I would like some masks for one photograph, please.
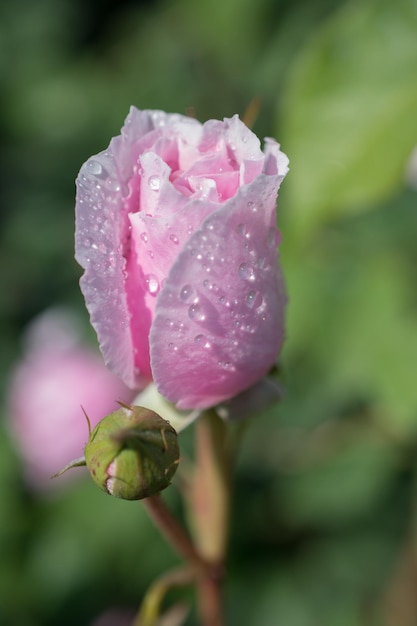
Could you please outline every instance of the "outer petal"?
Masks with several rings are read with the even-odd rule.
[[[131,334],[129,309],[125,289],[126,258],[128,254],[130,225],[128,215],[138,210],[138,189],[130,184],[139,154],[150,148],[160,135],[162,126],[180,124],[189,119],[179,115],[171,115],[158,111],[140,111],[132,107],[120,135],[112,140],[108,149],[91,158],[82,166],[77,181],[76,214],[76,259],[85,271],[80,283],[93,326],[97,333],[101,349],[106,365],[130,387],[140,387],[151,375],[149,363],[142,365],[142,373],[137,370]]]
[[[128,386],[135,386],[136,378],[130,330],[130,321],[124,285],[124,275],[126,263],[122,241],[126,241],[129,225],[127,219],[128,212],[124,205],[124,198],[128,193],[127,183],[120,175],[110,147],[108,152],[98,154],[83,165],[77,180],[76,221],[76,259],[85,270],[80,282],[92,323],[97,333],[101,349],[106,365],[115,373],[121,377]]]
[[[152,374],[159,392],[180,408],[206,408],[235,395],[250,386],[266,374],[276,359],[283,337],[283,322],[285,299],[282,279],[277,263],[277,247],[279,236],[275,223],[276,198],[281,176],[260,174],[251,184],[242,187],[235,196],[206,218],[199,230],[195,232],[177,258],[157,299],[156,315],[151,328],[150,341]]]

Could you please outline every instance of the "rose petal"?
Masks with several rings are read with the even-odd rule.
[[[161,111],[140,111],[132,106],[119,137],[113,138],[107,151],[102,152],[88,160],[82,167],[77,179],[76,214],[76,259],[85,271],[80,283],[93,326],[97,333],[105,364],[129,386],[139,388],[151,377],[149,364],[134,354],[130,323],[130,315],[125,287],[126,264],[129,248],[129,235],[130,225],[128,214],[139,210],[139,192],[137,178],[132,177],[140,154],[155,145],[163,149],[158,142],[163,128],[180,125],[199,131],[201,125],[196,121],[177,114],[167,114]],[[142,361],[142,372],[138,371],[137,361]]]
[[[141,212],[130,215],[131,227],[131,248],[127,268],[126,289],[131,317],[132,339],[134,346],[135,364],[138,369],[145,370],[149,359],[149,334],[156,303],[156,298],[172,264],[192,233],[199,228],[204,219],[217,208],[211,202],[195,201],[187,201],[186,197],[176,193],[168,184],[165,191],[171,198],[170,208],[174,211],[171,215],[167,212],[160,216],[151,217]],[[174,205],[181,206],[181,202],[186,204],[180,209],[173,210]],[[162,194],[162,201],[167,197]]]
[[[210,215],[190,239],[173,264],[157,300],[155,317],[150,332],[151,363],[154,380],[160,393],[182,409],[209,407],[246,389],[266,374],[276,359],[283,337],[283,322],[285,298],[281,275],[277,270],[277,245],[279,234],[275,224],[275,206],[280,177],[260,175],[252,184],[242,187],[235,196]]]
[[[278,174],[281,182],[289,171],[289,160],[286,154],[280,151],[280,145],[274,139],[267,137],[269,138],[265,138],[265,146],[264,150],[265,156],[265,161],[263,169],[264,173],[272,175]]]
[[[80,283],[93,326],[97,333],[102,353],[106,364],[111,370],[122,378],[128,386],[135,386],[138,378],[135,373],[130,331],[130,321],[124,284],[124,274],[126,265],[121,242],[126,241],[129,226],[128,217],[128,209],[124,204],[123,192],[128,193],[125,181],[121,178],[110,148],[109,151],[98,154],[84,164],[77,179],[76,214],[76,259],[85,271]]]

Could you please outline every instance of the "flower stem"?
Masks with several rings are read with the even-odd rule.
[[[173,515],[159,495],[153,495],[143,500],[143,503],[154,523],[159,529],[177,553],[187,561],[198,572],[202,573],[206,571],[207,565],[206,561],[201,557],[195,548],[189,536]]]
[[[158,494],[142,500],[154,523],[179,555],[191,566],[198,595],[198,603],[201,626],[224,626],[222,594],[222,585],[224,577],[224,566],[229,527],[231,446],[230,433],[225,424],[214,411],[209,411],[201,415],[196,425],[195,467],[190,483],[185,490],[189,514],[192,524],[194,543],[172,514]]]
[[[201,618],[201,622],[202,626],[224,626],[223,609],[222,586],[222,575],[208,575],[199,579],[197,588],[198,590],[199,610]]]
[[[189,495],[189,509],[196,545],[200,553],[211,565],[205,576],[199,579],[198,584],[199,607],[202,626],[223,626],[222,595],[222,586],[229,528],[230,496],[230,472],[231,460],[229,432],[226,425],[214,411],[208,411],[200,417],[196,425],[196,467],[192,485]]]

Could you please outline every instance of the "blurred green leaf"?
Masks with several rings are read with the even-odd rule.
[[[405,163],[417,141],[417,36],[417,3],[406,0],[366,2],[355,0],[344,7],[322,27],[303,50],[293,70],[286,95],[280,140],[290,157],[292,172],[286,183],[294,231],[307,235],[323,221],[347,212],[363,210],[393,191],[403,180]]]
[[[327,427],[323,426],[301,446],[288,468],[288,473],[281,477],[277,485],[277,502],[283,507],[285,518],[296,524],[330,527],[343,521],[345,523],[370,514],[382,501],[383,496],[387,493],[398,462],[398,453],[388,440],[377,436],[375,432],[365,427],[359,427],[350,425],[343,428],[331,422]]]

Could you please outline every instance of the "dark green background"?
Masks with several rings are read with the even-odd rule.
[[[254,130],[259,136],[275,136],[291,159],[291,170],[279,198],[279,221],[283,234],[282,258],[289,294],[286,344],[282,356],[285,396],[281,404],[255,420],[247,431],[236,475],[235,508],[226,599],[229,624],[243,626],[414,626],[417,622],[417,528],[416,524],[417,416],[417,173],[406,176],[408,160],[417,141],[417,4],[408,0],[204,0],[99,2],[91,0],[15,0],[0,5],[0,285],[1,390],[7,398],[7,376],[20,351],[20,333],[29,320],[53,303],[75,308],[89,325],[77,284],[80,271],[73,259],[74,179],[83,160],[106,147],[112,135],[117,135],[130,106],[185,112],[192,106],[200,120],[242,113],[254,96],[263,103]],[[140,505],[107,499],[87,479],[50,496],[33,493],[24,485],[19,460],[4,427],[0,429],[0,624],[7,626],[89,626],[100,612],[113,605],[134,609],[150,581],[177,560],[152,527]],[[186,446],[192,430],[182,437]]]

